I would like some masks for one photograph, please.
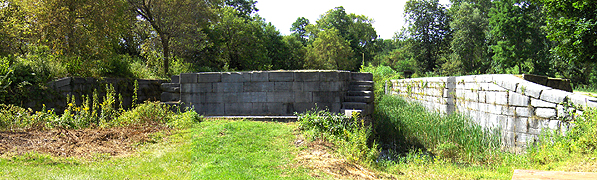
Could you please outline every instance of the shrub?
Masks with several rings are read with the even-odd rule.
[[[338,151],[345,156],[349,161],[360,162],[370,165],[377,159],[379,152],[377,144],[371,140],[371,127],[364,124],[364,119],[360,118],[358,114],[354,114],[353,117],[348,118],[342,115],[331,113],[328,111],[318,110],[308,111],[302,114],[298,114],[299,128],[305,131],[313,138],[329,139],[339,146]]]

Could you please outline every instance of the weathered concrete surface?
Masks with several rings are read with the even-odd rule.
[[[486,128],[501,128],[503,142],[505,146],[519,148],[526,146],[528,142],[536,140],[542,128],[565,130],[569,128],[569,120],[582,113],[583,107],[597,107],[597,98],[575,94],[564,90],[556,89],[525,80],[518,76],[503,74],[481,75],[450,77],[438,77],[392,80],[386,89],[392,94],[402,96],[410,100],[419,102],[430,110],[449,114],[455,112],[462,113],[470,116],[480,125]],[[535,81],[543,81],[545,85],[551,80],[547,78],[526,75],[522,77],[535,78]],[[565,87],[566,80],[558,80],[559,85],[553,87]]]
[[[327,109],[332,112],[341,112],[345,109],[360,109],[366,114],[370,114],[373,109],[372,95],[355,95],[355,92],[371,92],[373,83],[371,73],[357,73],[346,71],[254,71],[252,72],[220,72],[198,73],[182,73],[176,81],[180,82],[177,87],[171,83],[163,85],[165,90],[172,90],[163,95],[163,102],[180,100],[184,107],[192,108],[198,113],[210,116],[234,116],[241,115],[284,116],[293,115],[297,112],[301,113],[314,108]],[[180,91],[175,91],[178,86]],[[353,103],[362,103],[357,105]]]

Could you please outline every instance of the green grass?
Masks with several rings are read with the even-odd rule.
[[[70,158],[59,158],[33,153],[19,156],[0,158],[0,179],[311,179],[310,170],[300,167],[294,162],[294,158],[300,149],[293,144],[295,137],[293,132],[296,127],[294,123],[284,123],[220,120],[212,120],[199,123],[192,128],[178,132],[168,137],[166,141],[153,144],[147,144],[139,147],[139,152],[132,156],[122,158],[99,154],[92,160],[86,160]]]
[[[307,173],[307,169],[294,167],[295,162],[293,160],[299,149],[293,145],[294,136],[293,131],[297,126],[292,124],[265,122],[241,121],[219,120],[217,121],[209,121],[201,123],[199,128],[197,128],[195,133],[197,136],[194,140],[194,146],[195,158],[194,165],[198,168],[193,174],[194,178],[199,179],[305,179],[311,178]]]
[[[118,157],[109,157],[108,155],[96,154],[94,160],[86,160],[70,158],[58,158],[40,154],[33,153],[24,155],[0,159],[0,178],[3,179],[190,179],[193,168],[193,160],[192,143],[188,140],[193,137],[192,130],[184,130],[169,137],[167,141],[139,146],[139,152],[133,156],[120,158]]]

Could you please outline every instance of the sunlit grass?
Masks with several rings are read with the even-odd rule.
[[[194,165],[198,168],[193,174],[195,179],[305,179],[311,178],[306,172],[308,171],[301,167],[294,167],[294,159],[299,149],[293,145],[294,136],[292,131],[297,127],[294,124],[246,121],[217,120],[204,122],[195,130],[194,146],[195,158]]]

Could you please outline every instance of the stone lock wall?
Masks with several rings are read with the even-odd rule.
[[[476,75],[472,76],[446,77],[421,78],[393,80],[386,88],[390,94],[402,96],[409,100],[419,102],[429,110],[445,113],[462,113],[470,116],[475,122],[486,128],[497,128],[501,130],[504,146],[520,149],[536,139],[543,128],[566,130],[569,126],[568,121],[582,113],[582,107],[597,107],[597,98],[580,95],[569,92],[569,85],[556,82],[544,83],[548,84],[556,84],[549,87],[525,80],[530,78],[519,77],[512,75]],[[559,87],[565,87],[562,89],[553,89]]]
[[[158,101],[162,92],[160,88],[161,84],[166,81],[160,80],[155,80],[112,78],[105,78],[101,79],[91,78],[67,77],[47,83],[48,91],[44,92],[42,100],[30,102],[27,106],[39,111],[43,105],[50,109],[54,109],[60,113],[66,106],[66,96],[70,97],[74,96],[77,104],[81,104],[83,95],[91,97],[94,91],[97,90],[101,100],[105,95],[106,89],[106,85],[112,85],[116,93],[121,95],[123,98],[123,106],[126,108],[131,106],[134,87],[134,81],[137,81],[139,86],[137,94],[138,96],[138,104],[148,100],[151,101]]]
[[[173,83],[163,84],[161,88],[172,90],[162,95],[162,101],[176,100],[180,99],[183,108],[192,108],[200,114],[215,116],[246,115],[292,115],[296,112],[300,113],[314,108],[327,109],[332,112],[340,112],[351,84],[355,79],[372,80],[372,75],[368,73],[354,73],[347,71],[254,71],[252,72],[219,72],[185,73],[180,75],[178,83],[173,78]],[[179,86],[179,92],[175,90]]]

